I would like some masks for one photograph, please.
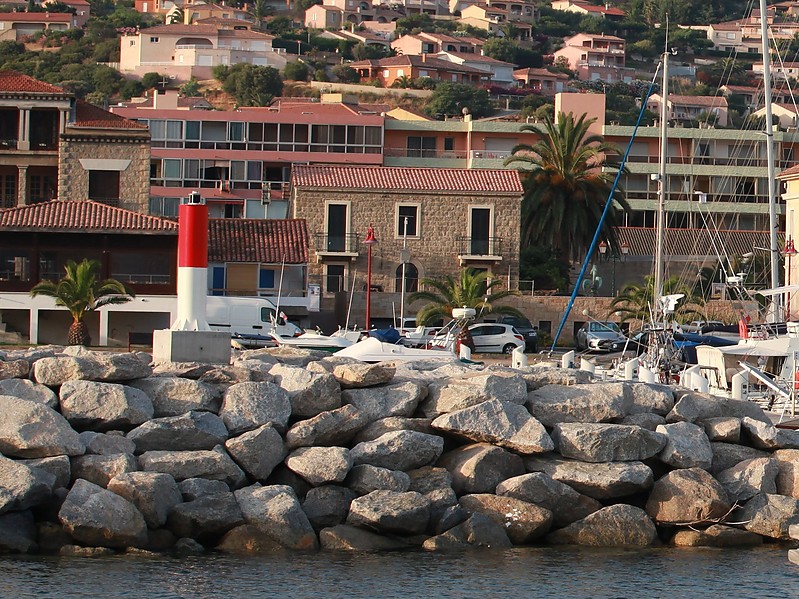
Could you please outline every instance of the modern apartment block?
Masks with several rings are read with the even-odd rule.
[[[593,34],[579,33],[565,39],[563,47],[554,52],[555,59],[562,58],[568,61],[569,68],[576,71],[580,80],[600,80],[610,84],[621,81],[629,83],[634,79],[634,69],[626,67],[625,56],[625,40],[619,37],[601,34]]]

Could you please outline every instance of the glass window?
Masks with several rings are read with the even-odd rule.
[[[150,120],[150,130],[151,136],[153,140],[161,140],[165,139],[166,135],[166,121],[160,120]]]
[[[344,291],[345,265],[329,264],[326,270],[326,284],[325,291],[327,292],[334,293]]]
[[[196,180],[200,178],[200,161],[195,159],[185,159],[184,162],[184,173],[186,179],[192,179]]]
[[[237,161],[231,160],[230,165],[230,179],[234,181],[241,181],[245,180],[245,168],[246,164],[245,161]]]
[[[183,121],[177,121],[171,120],[166,122],[166,135],[167,139],[174,140],[183,140]]]
[[[229,125],[229,139],[232,141],[244,141],[244,123],[240,122],[230,122]]]
[[[185,124],[185,135],[186,139],[191,140],[200,140],[200,122],[196,121],[187,121]]]
[[[163,178],[168,179],[181,179],[181,160],[177,159],[163,159]]]
[[[262,181],[262,161],[247,161],[247,174],[246,179],[250,181]]]
[[[407,223],[407,235],[413,237],[418,236],[417,227],[417,223],[419,207],[416,205],[399,205],[398,209],[397,236],[402,237],[406,234],[406,221]]]
[[[368,126],[364,128],[364,143],[367,145],[371,145],[378,146],[382,145],[381,138],[381,128],[373,126]]]
[[[454,148],[454,138],[450,137],[445,137],[444,140],[444,150],[447,151],[452,151]]]

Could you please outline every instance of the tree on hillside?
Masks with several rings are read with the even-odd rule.
[[[596,119],[587,119],[585,114],[577,119],[571,114],[559,113],[557,123],[546,117],[542,132],[539,125],[522,125],[521,130],[542,135],[535,145],[521,144],[513,148],[513,155],[504,162],[508,164],[519,164],[522,171],[529,171],[524,181],[525,192],[522,204],[521,242],[523,247],[538,244],[543,244],[561,252],[569,260],[579,258],[590,243],[598,226],[616,174],[616,167],[609,164],[607,158],[622,154],[619,148],[604,141],[603,137],[590,133],[589,128]],[[604,222],[602,236],[614,249],[620,250],[614,227],[618,222],[617,210],[611,208]],[[618,186],[612,198],[622,210],[630,210],[622,191]]]
[[[229,68],[222,85],[224,91],[234,97],[239,106],[267,106],[274,98],[282,93],[283,83],[278,70],[268,66],[261,66],[239,63]]]
[[[296,81],[307,81],[309,74],[309,70],[306,64],[298,61],[294,61],[292,62],[288,62],[284,68],[284,75],[287,80]]]
[[[356,70],[346,65],[341,64],[333,67],[332,69],[332,73],[340,83],[358,83],[360,80],[360,76]]]
[[[489,116],[494,112],[487,91],[466,84],[445,82],[438,85],[433,93],[427,101],[424,109],[427,114],[435,118],[442,118],[446,116],[462,116],[464,108],[475,118]]]
[[[65,266],[65,275],[59,282],[41,281],[31,289],[31,296],[35,297],[41,295],[54,298],[56,306],[65,307],[71,314],[73,321],[69,329],[67,344],[72,345],[89,345],[91,340],[87,325],[84,320],[85,314],[105,306],[126,303],[136,295],[122,283],[114,279],[98,280],[97,276],[100,266],[99,261],[85,259],[79,263],[69,259]]]

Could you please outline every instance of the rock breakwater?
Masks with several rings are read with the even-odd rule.
[[[378,551],[417,548],[432,550],[529,545],[641,546],[654,544],[736,546],[789,539],[789,526],[799,524],[799,432],[777,429],[757,405],[659,385],[594,381],[587,373],[542,364],[523,369],[444,362],[369,365],[303,350],[256,350],[237,353],[231,365],[151,364],[148,353],[111,354],[76,348],[48,347],[0,354],[0,552],[93,555],[122,551],[195,553],[210,550],[247,553],[285,549]]]

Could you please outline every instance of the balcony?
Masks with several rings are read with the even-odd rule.
[[[317,231],[314,235],[314,250],[319,261],[325,258],[346,258],[355,259],[359,254],[359,238],[358,234],[335,235],[331,235]]]
[[[502,260],[502,243],[503,239],[499,237],[482,238],[457,236],[456,241],[457,252],[461,265],[471,262],[498,262]]]

